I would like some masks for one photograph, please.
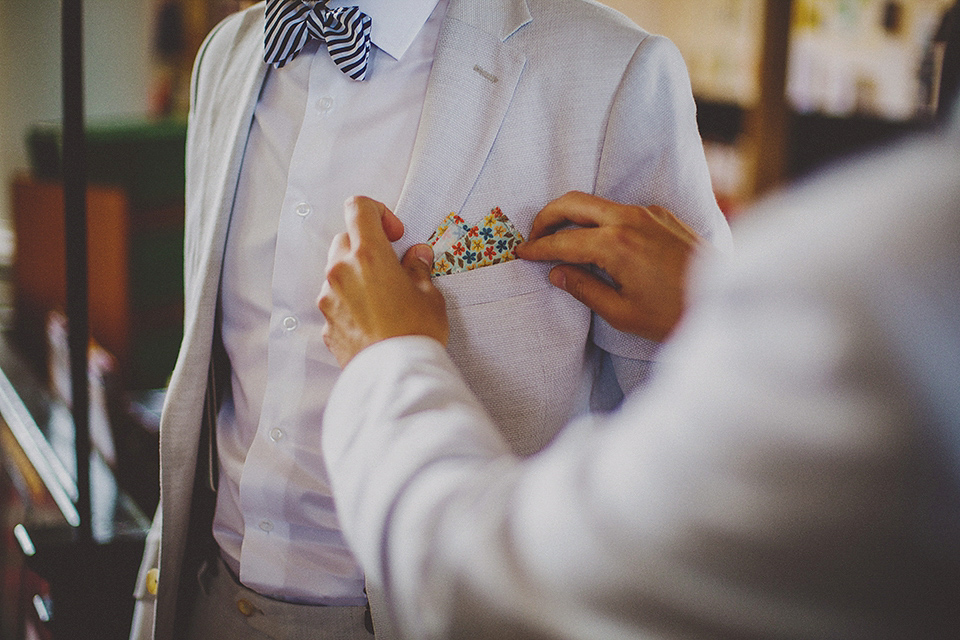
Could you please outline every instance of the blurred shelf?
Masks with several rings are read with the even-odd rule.
[[[133,500],[118,486],[113,472],[97,452],[91,455],[91,500],[93,541],[85,544],[78,535],[78,514],[73,502],[77,494],[72,420],[67,406],[55,399],[35,376],[32,368],[10,347],[5,336],[0,339],[0,497],[0,540],[0,636],[7,638],[126,640],[133,609],[133,588],[149,521]]]

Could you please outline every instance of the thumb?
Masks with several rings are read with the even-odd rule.
[[[408,249],[401,262],[402,266],[418,284],[425,282],[429,282],[433,266],[434,253],[431,247],[425,244],[417,244]]]

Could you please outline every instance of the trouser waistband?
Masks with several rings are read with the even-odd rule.
[[[368,606],[327,606],[289,603],[264,596],[242,585],[222,559],[218,557],[204,562],[198,574],[199,587],[191,619],[189,640],[286,640],[290,639],[347,640],[370,640],[374,638],[372,621]]]

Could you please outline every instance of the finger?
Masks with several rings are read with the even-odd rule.
[[[384,219],[389,211],[386,206],[379,202],[363,196],[353,196],[344,202],[344,212],[347,229],[352,246],[357,246],[362,243],[373,247],[390,245],[385,228]],[[395,225],[392,221],[388,223],[395,230]],[[401,222],[396,218],[397,223]]]
[[[603,317],[615,315],[621,310],[624,304],[623,298],[617,290],[609,284],[585,269],[574,265],[559,265],[550,272],[549,278],[552,284],[564,290],[585,305]]]
[[[395,242],[403,236],[404,232],[404,226],[402,221],[391,211],[384,206],[384,214],[382,218],[382,223],[385,234],[390,242]]]
[[[565,225],[572,224],[583,227],[592,227],[624,222],[625,206],[599,197],[576,191],[572,191],[551,202],[538,213],[533,223],[529,239],[534,240],[553,233]]]
[[[327,320],[329,321],[328,315],[331,311],[334,305],[333,292],[331,287],[329,281],[325,280],[321,288],[321,290],[316,303],[318,308]]]
[[[409,248],[401,262],[402,265],[415,281],[419,284],[425,281],[429,282],[432,269],[434,256],[432,248],[428,245],[424,244],[417,244]]]
[[[534,261],[558,261],[579,264],[594,264],[601,266],[609,258],[609,234],[603,228],[578,228],[576,229],[565,229],[538,239],[526,242],[517,247],[517,255],[523,259]]]
[[[321,331],[321,336],[325,345],[337,361],[340,367],[344,368],[348,362],[352,359],[352,355],[347,354],[348,349],[343,347],[340,335],[328,321],[324,325]]]
[[[652,221],[653,220],[678,237],[692,244],[697,244],[702,240],[699,236],[687,223],[675,216],[672,212],[665,208],[657,205],[652,205],[646,208]]]
[[[327,264],[327,273],[333,265],[342,260],[348,255],[350,247],[350,242],[349,237],[346,233],[342,233],[335,236],[328,251]]]
[[[328,350],[333,351],[333,341],[332,328],[329,322],[325,322],[321,330],[321,336],[324,343]]]

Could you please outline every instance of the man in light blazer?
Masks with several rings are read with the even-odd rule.
[[[695,120],[695,108],[683,60],[669,41],[643,31],[615,12],[583,0],[459,0],[387,2],[370,0],[355,3],[373,18],[373,45],[368,78],[360,84],[335,75],[330,57],[313,41],[281,68],[264,64],[264,4],[230,17],[214,30],[199,51],[193,77],[187,155],[184,342],[168,391],[161,427],[161,512],[155,523],[160,545],[145,552],[140,593],[147,603],[156,590],[155,615],[144,609],[135,635],[155,618],[155,639],[184,638],[201,600],[222,596],[208,574],[230,574],[246,587],[230,584],[212,633],[234,638],[289,633],[273,627],[273,609],[308,611],[291,629],[319,623],[316,612],[345,611],[354,629],[333,637],[361,637],[363,578],[338,532],[318,446],[319,417],[337,371],[335,360],[321,342],[322,314],[315,308],[331,239],[343,229],[341,202],[349,195],[368,192],[394,209],[407,230],[396,251],[426,240],[452,211],[472,225],[498,208],[526,235],[538,210],[570,189],[672,210],[697,234],[725,251],[730,233],[714,199]],[[658,344],[620,333],[548,282],[546,266],[518,260],[435,279],[447,298],[451,327],[450,352],[491,414],[510,427],[503,435],[520,456],[541,449],[572,416],[591,407],[609,408],[646,378]],[[391,632],[377,614],[377,585],[367,584],[378,638]],[[253,430],[240,438],[241,412],[253,417]],[[250,376],[259,387],[252,402],[246,393]],[[249,330],[243,308],[262,323]],[[263,345],[244,342],[261,329]],[[319,583],[330,586],[330,593],[314,593]]]

